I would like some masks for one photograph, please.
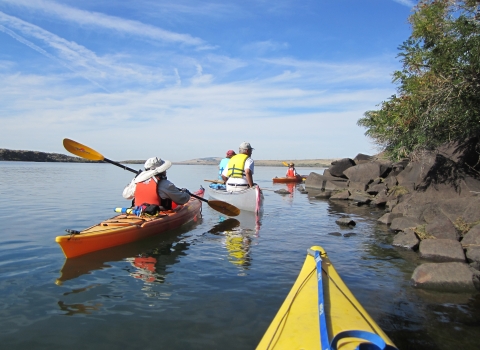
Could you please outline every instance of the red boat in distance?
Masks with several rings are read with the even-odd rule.
[[[300,176],[290,177],[276,177],[272,179],[273,181],[273,183],[293,183],[291,182],[298,183],[304,181],[306,178],[306,176],[298,175]]]

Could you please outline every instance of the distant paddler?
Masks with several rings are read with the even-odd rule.
[[[222,180],[222,174],[225,169],[226,169],[229,162],[232,157],[236,155],[235,151],[231,150],[228,150],[226,153],[226,157],[221,160],[218,167],[219,167],[218,180]]]
[[[286,173],[286,177],[295,177],[300,176],[296,171],[295,166],[294,168],[294,163],[290,163]]]

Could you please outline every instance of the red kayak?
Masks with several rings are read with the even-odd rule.
[[[192,221],[196,222],[201,215],[202,202],[192,196],[189,202],[183,205],[178,206],[172,210],[162,211],[157,214],[152,216],[143,214],[139,217],[134,214],[127,213],[118,215],[93,226],[78,232],[56,237],[56,241],[61,247],[66,258],[71,258],[83,255],[92,252],[129,243],[174,229]],[[197,196],[203,198],[204,190],[202,189],[194,193]]]
[[[273,183],[285,183],[300,182],[304,181],[306,177],[304,176],[299,176],[301,175],[294,177],[276,177],[272,179],[273,181]]]

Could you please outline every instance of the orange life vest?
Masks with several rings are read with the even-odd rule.
[[[134,196],[135,198],[135,206],[141,205],[145,203],[156,205],[161,205],[161,201],[158,195],[157,190],[157,182],[152,178],[151,178],[143,182],[137,183]]]
[[[295,172],[293,168],[289,168],[287,171],[287,177],[295,177]]]

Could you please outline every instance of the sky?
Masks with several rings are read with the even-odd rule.
[[[411,30],[408,20],[416,1],[412,0],[159,0],[0,0],[0,148],[69,154],[61,143],[66,137],[88,146],[112,160],[143,159],[155,156],[173,161],[210,157],[223,157],[228,149],[236,150],[244,140],[254,146],[253,159],[274,160],[353,158],[359,153],[372,155],[381,151],[356,123],[366,111],[376,109],[396,91],[397,86],[392,83],[392,73],[401,68],[398,47],[409,37]]]

